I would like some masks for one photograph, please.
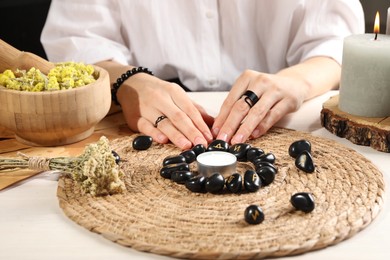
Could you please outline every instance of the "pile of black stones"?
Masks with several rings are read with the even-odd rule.
[[[232,193],[247,192],[256,192],[263,186],[267,186],[273,182],[278,171],[275,163],[276,159],[274,153],[265,153],[262,149],[254,147],[246,143],[235,144],[231,146],[226,142],[222,140],[215,140],[206,147],[201,144],[194,146],[192,149],[186,150],[177,155],[170,155],[164,158],[160,171],[160,175],[164,178],[169,179],[179,184],[184,184],[187,189],[193,192],[203,193],[207,192],[214,193],[220,193],[225,190]],[[220,173],[216,172],[207,177],[198,174],[190,170],[190,164],[196,161],[197,156],[202,153],[211,151],[221,151],[233,153],[239,162],[251,162],[255,168],[246,170],[243,178],[240,173],[236,172],[226,178]],[[288,150],[289,155],[295,159],[295,164],[297,168],[307,173],[313,173],[315,168],[311,152],[311,143],[306,140],[299,140],[292,143]],[[298,210],[308,213],[314,210],[315,205],[313,194],[306,192],[300,192],[292,195],[289,202]],[[245,221],[250,224],[260,224],[264,219],[264,214],[260,206],[256,205],[251,205],[246,208],[244,215]],[[146,150],[151,146],[153,141],[150,136],[140,135],[133,140],[133,148],[137,150]],[[116,161],[120,161],[119,155],[113,151]]]

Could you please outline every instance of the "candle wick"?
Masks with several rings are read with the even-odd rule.
[[[377,40],[378,33],[375,33],[375,37],[374,40]]]

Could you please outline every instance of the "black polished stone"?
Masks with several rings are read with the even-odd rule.
[[[238,161],[244,162],[247,161],[247,152],[251,147],[251,145],[250,144],[242,143],[238,143],[240,144],[235,144],[229,147],[228,152],[229,152],[235,155]]]
[[[195,152],[192,150],[186,150],[179,154],[184,157],[186,162],[189,164],[195,161],[197,156]]]
[[[186,162],[186,160],[184,156],[180,155],[170,155],[166,157],[165,157],[163,161],[163,166],[174,164],[182,163]]]
[[[226,177],[226,181],[225,185],[228,191],[232,192],[233,193],[237,193],[241,191],[242,189],[242,177],[239,173],[235,173],[233,174],[227,178]]]
[[[262,184],[261,180],[259,176],[255,171],[251,170],[247,170],[244,175],[244,186],[247,191],[252,192],[259,190]]]
[[[173,172],[178,171],[189,171],[190,169],[188,164],[186,163],[179,163],[177,164],[173,164],[167,165],[161,168],[160,170],[160,174],[163,178],[170,179]]]
[[[206,147],[202,144],[199,144],[195,146],[191,149],[195,152],[196,156],[198,156],[200,154],[205,152],[206,151]]]
[[[308,151],[310,154],[311,150],[311,143],[307,140],[302,139],[294,142],[290,145],[288,152],[291,157],[295,158],[304,151]]]
[[[270,184],[274,181],[276,173],[276,169],[270,166],[264,166],[257,169],[256,172],[261,179],[262,184],[266,186]]]
[[[244,216],[245,221],[249,224],[259,224],[264,221],[265,216],[261,208],[257,205],[250,205],[245,209]]]
[[[276,167],[274,164],[264,161],[260,161],[255,164],[254,165],[256,171],[260,168],[264,166],[268,166],[273,168],[275,171],[276,174],[278,171],[277,165]]]
[[[121,159],[118,153],[113,150],[111,152],[115,159],[116,164],[118,164],[119,163]]]
[[[264,151],[262,149],[254,147],[250,148],[247,152],[247,161],[253,162],[254,160],[264,154]]]
[[[211,142],[207,148],[206,152],[207,151],[228,151],[229,147],[228,143],[222,140],[215,140]]]
[[[214,173],[209,177],[207,178],[205,186],[206,191],[212,193],[217,193],[223,190],[225,184],[225,180],[223,176],[219,173]]]
[[[306,192],[300,192],[293,195],[292,195],[290,200],[293,206],[298,210],[308,213],[314,210],[315,206],[315,203],[313,194]]]
[[[189,190],[193,192],[203,192],[205,191],[206,177],[204,176],[197,176],[190,179],[185,182],[185,187]]]
[[[171,180],[175,182],[180,184],[184,184],[185,182],[193,177],[194,177],[194,173],[190,172],[192,171],[184,170],[180,170],[172,172],[171,176]]]
[[[272,164],[274,164],[276,160],[276,159],[275,155],[272,153],[266,153],[256,158],[251,162],[254,164],[256,164],[260,162],[268,162]]]
[[[132,145],[135,150],[146,150],[151,147],[153,140],[151,136],[141,135],[139,136],[137,136],[133,141]]]
[[[313,173],[315,169],[313,159],[310,152],[306,151],[304,151],[296,158],[295,163],[296,167],[301,170],[307,173]]]

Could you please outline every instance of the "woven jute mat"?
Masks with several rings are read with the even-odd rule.
[[[167,156],[181,153],[172,145],[159,145],[154,143],[151,148],[145,151],[135,151],[132,147],[133,136],[117,139],[112,142],[112,147],[125,161],[121,165],[125,172],[127,192],[118,195],[98,197],[82,194],[80,189],[70,178],[62,177],[59,182],[58,195],[60,205],[67,216],[78,224],[115,242],[138,250],[180,258],[207,259],[250,259],[293,255],[323,248],[337,243],[351,237],[371,223],[378,214],[383,203],[384,189],[383,176],[373,164],[355,151],[340,145],[335,142],[306,133],[291,130],[275,128],[266,135],[249,143],[254,146],[275,154],[278,173],[274,182],[254,193],[233,194],[225,192],[220,194],[194,193],[188,190],[184,186],[162,178],[159,174],[163,159]],[[288,149],[292,141],[307,139],[312,143],[312,153],[316,168],[315,173],[307,174],[297,169],[292,158],[288,154]],[[310,192],[314,195],[316,206],[312,213],[304,213],[293,209],[290,202],[291,195],[297,192]],[[262,207],[266,219],[259,225],[249,225],[244,220],[244,209],[251,204],[256,204]],[[238,171],[242,173],[245,169],[253,167],[248,163],[238,163]]]

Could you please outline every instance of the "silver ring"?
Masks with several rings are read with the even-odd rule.
[[[154,127],[157,127],[159,125],[157,124],[168,117],[164,115],[162,115],[158,117],[155,122]]]

